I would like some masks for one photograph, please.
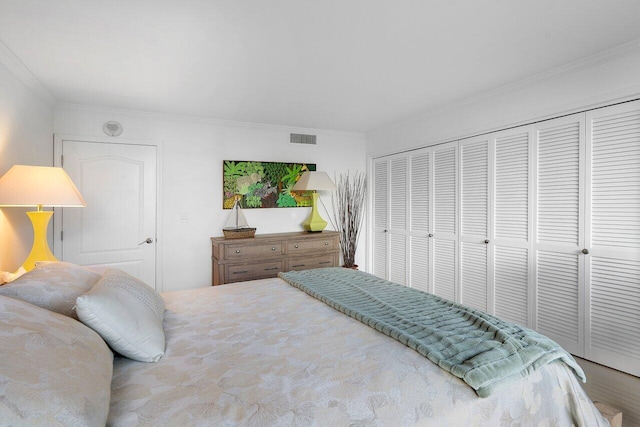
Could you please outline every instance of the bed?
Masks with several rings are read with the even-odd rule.
[[[414,349],[345,314],[279,278],[275,278],[162,294],[162,355],[148,354],[157,361],[143,362],[122,356],[103,343],[102,336],[72,317],[81,307],[65,314],[51,312],[51,300],[42,296],[17,299],[18,283],[7,290],[0,286],[0,308],[3,338],[9,344],[0,348],[0,425],[110,425],[114,426],[207,425],[306,426],[310,425],[399,426],[494,426],[503,425],[604,426],[608,425],[584,392],[573,368],[560,360],[551,361],[520,379],[512,379],[483,398],[464,381],[439,367]],[[27,284],[45,286],[48,275],[60,276],[59,264],[40,267],[40,278],[27,277]],[[152,295],[137,293],[141,308],[124,310],[116,315],[123,318],[154,306]],[[82,285],[92,293],[108,278],[92,276]],[[111,272],[112,283],[135,282],[133,278]],[[160,338],[152,335],[141,337],[157,345]],[[61,270],[82,268],[65,264]]]

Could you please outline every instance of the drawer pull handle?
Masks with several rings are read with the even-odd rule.
[[[331,264],[331,261],[323,261],[319,263],[320,265],[325,264]]]
[[[297,265],[293,265],[294,269],[296,267],[302,267],[306,265],[304,264],[299,264]]]
[[[244,270],[246,271],[238,271],[231,273],[234,274],[244,274],[248,272],[249,271]]]
[[[234,252],[237,254],[241,253],[242,252],[238,249]]]
[[[293,247],[298,248],[299,248],[299,244],[298,246],[297,244]]]
[[[269,268],[266,268],[263,270],[268,271],[280,270],[280,268],[278,267],[273,267]]]
[[[329,242],[325,242],[324,245],[327,246],[329,245]]]
[[[271,250],[274,251],[276,250],[276,247],[272,247]]]

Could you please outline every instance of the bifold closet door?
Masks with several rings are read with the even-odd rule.
[[[407,223],[408,211],[407,204],[409,187],[408,186],[408,157],[405,153],[373,161],[373,221],[374,227],[373,246],[373,273],[377,276],[403,285],[407,284]]]
[[[534,128],[535,169],[536,173],[535,186],[535,240],[534,244],[536,309],[534,328],[557,342],[570,352],[579,356],[583,356],[584,318],[584,301],[585,295],[583,283],[584,259],[582,252],[584,245],[584,181],[584,114],[578,114],[536,124]]]
[[[459,301],[457,261],[458,247],[457,243],[458,237],[458,222],[457,209],[458,143],[454,142],[434,147],[433,152],[433,180],[433,238],[433,294],[454,301]]]
[[[388,247],[390,261],[388,269],[388,280],[403,285],[407,285],[407,245],[408,187],[408,157],[404,154],[390,159],[389,208]]]
[[[373,206],[372,212],[373,216],[373,239],[372,237],[373,250],[372,271],[374,275],[387,279],[388,263],[388,244],[387,239],[389,194],[389,163],[387,159],[377,159],[373,161],[373,184],[371,189]]]
[[[493,294],[492,284],[489,275],[489,255],[488,246],[490,242],[490,214],[489,210],[490,200],[490,149],[493,145],[491,136],[484,136],[460,141],[459,147],[460,153],[460,261],[460,302],[466,305],[489,313],[493,309],[491,301]]]
[[[640,377],[640,102],[634,102],[587,112],[587,212],[585,249],[590,253],[585,256],[586,266],[586,284],[588,291],[585,354],[589,359]]]
[[[526,126],[460,141],[460,219],[460,276],[461,302],[519,324],[529,326],[531,322],[529,304],[531,300],[530,272],[532,268],[529,257],[532,231],[531,223],[532,209],[530,154],[530,144],[533,126]]]
[[[431,149],[423,149],[412,153],[409,158],[410,170],[410,189],[409,204],[410,208],[409,233],[409,286],[432,293],[432,278],[433,260],[430,234],[432,236],[431,222],[433,204],[431,203],[432,195],[433,170],[432,163],[433,158]]]
[[[532,190],[533,172],[531,167],[533,126],[523,126],[494,134],[493,167],[493,200],[490,204],[493,209],[492,215],[491,242],[488,247],[490,251],[490,269],[493,269],[493,302],[495,315],[518,324],[531,327],[532,321],[532,304],[533,287],[530,280],[533,263],[530,256],[533,231],[532,221],[533,211],[533,195]]]

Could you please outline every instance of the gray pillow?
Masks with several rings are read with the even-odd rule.
[[[114,269],[108,269],[90,291],[77,298],[76,305],[79,320],[96,331],[116,351],[126,357],[136,360],[147,362],[157,362],[165,352],[165,336],[163,326],[165,303],[161,296],[153,289],[141,281],[120,270]]]
[[[0,286],[0,294],[25,301],[45,309],[77,319],[74,308],[77,297],[90,290],[101,277],[101,275],[85,267],[66,262],[47,262],[39,264],[32,270],[26,273],[10,283]]]
[[[18,425],[105,426],[108,416],[113,365],[113,355],[105,343],[96,333],[79,322],[70,318],[9,297],[0,296],[0,334],[2,343],[0,352],[0,425]]]

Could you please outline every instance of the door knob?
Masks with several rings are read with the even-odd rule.
[[[584,248],[581,252],[584,254],[589,254],[589,250],[585,248],[585,250]]]
[[[150,237],[148,238],[142,242],[141,241],[138,245],[146,244],[150,244],[154,242],[153,238]]]
[[[485,244],[489,244],[490,242],[489,238],[488,240],[487,238],[484,242]]]

